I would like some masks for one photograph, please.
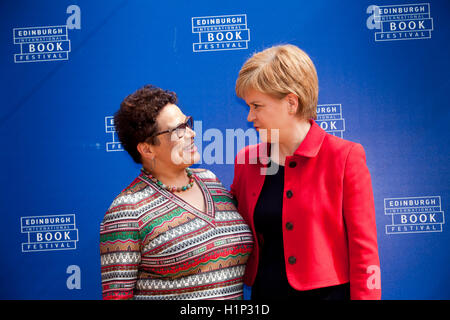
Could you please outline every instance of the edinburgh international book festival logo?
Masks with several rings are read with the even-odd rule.
[[[81,29],[81,11],[78,5],[68,5],[66,12],[71,15],[67,18],[66,25],[41,26],[31,27],[21,27],[13,28],[13,43],[18,46],[19,52],[14,54],[14,63],[40,62],[57,61],[69,60],[69,54],[71,51],[71,43],[69,36],[68,30],[73,29]]]
[[[345,120],[342,114],[342,104],[323,104],[317,106],[317,117],[316,122],[322,129],[328,133],[338,137],[343,138],[343,134],[345,130]]]
[[[440,196],[423,196],[419,197],[385,198],[384,200],[384,207],[385,215],[391,216],[392,222],[391,224],[385,226],[386,230],[386,234],[398,234],[419,233],[442,232],[445,222],[444,213],[442,209],[441,198]]]
[[[105,133],[110,134],[111,140],[112,141],[107,142],[106,145],[106,151],[109,152],[120,151],[124,151],[122,145],[117,136],[117,133],[115,129],[114,120],[114,116],[106,116],[105,119]]]
[[[192,33],[198,35],[198,41],[193,43],[193,52],[217,51],[230,50],[237,50],[248,49],[248,43],[250,40],[250,31],[247,25],[247,14],[237,14],[235,15],[207,16],[197,17],[192,17]]]
[[[371,15],[367,19],[366,25],[369,30],[377,29],[374,36],[376,42],[403,40],[431,39],[431,34],[434,29],[433,22],[431,15],[429,3],[421,3],[419,4],[410,4],[388,5],[380,6],[372,5],[367,8],[366,13]]]
[[[54,251],[59,250],[74,250],[78,241],[78,230],[76,227],[75,214],[61,214],[63,215],[29,216],[21,217],[21,233],[27,234],[27,241],[22,244],[22,252]]]

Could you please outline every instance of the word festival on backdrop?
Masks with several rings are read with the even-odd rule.
[[[13,28],[13,43],[20,46],[20,53],[14,54],[14,63],[39,62],[54,61],[69,60],[69,52],[71,52],[71,43],[68,34],[68,30],[81,29],[81,11],[79,6],[75,5],[69,5],[65,13],[71,14],[66,21],[66,25]]]

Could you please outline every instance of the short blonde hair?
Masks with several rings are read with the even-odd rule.
[[[269,95],[275,98],[281,99],[291,92],[298,97],[299,104],[298,115],[305,119],[317,119],[318,87],[318,79],[315,67],[309,56],[301,49],[293,45],[277,45],[256,53],[245,62],[239,73],[235,88],[238,97],[244,98],[246,93],[249,89],[253,89]]]

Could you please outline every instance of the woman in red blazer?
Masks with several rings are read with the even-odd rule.
[[[259,240],[248,262],[245,278],[245,284],[252,287],[252,299],[381,299],[380,274],[373,193],[363,147],[359,144],[347,141],[326,133],[313,120],[317,118],[318,82],[315,67],[306,53],[291,44],[267,49],[252,56],[241,69],[236,84],[237,95],[245,100],[249,107],[248,119],[260,134],[262,143],[244,148],[236,156],[234,177],[231,190],[238,202],[238,209],[252,229],[254,237]]]

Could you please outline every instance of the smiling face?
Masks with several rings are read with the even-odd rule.
[[[160,142],[159,145],[153,145],[152,148],[154,153],[154,157],[157,162],[167,164],[168,166],[187,167],[199,161],[200,160],[200,156],[194,143],[195,132],[187,126],[183,137],[179,138],[176,132],[164,133],[158,136]],[[157,124],[160,132],[173,129],[186,122],[187,117],[175,104],[167,104],[161,111],[156,119]]]
[[[253,89],[248,89],[244,97],[245,100],[250,109],[247,117],[247,121],[252,122],[256,130],[260,133],[260,137],[262,141],[272,143],[277,141],[272,141],[271,137],[275,137],[273,130],[278,128],[279,132],[279,140],[283,139],[284,128],[286,128],[291,122],[293,117],[293,113],[289,111],[292,109],[289,100],[289,95],[282,99],[278,99]],[[267,130],[267,134],[265,134],[263,130]]]

